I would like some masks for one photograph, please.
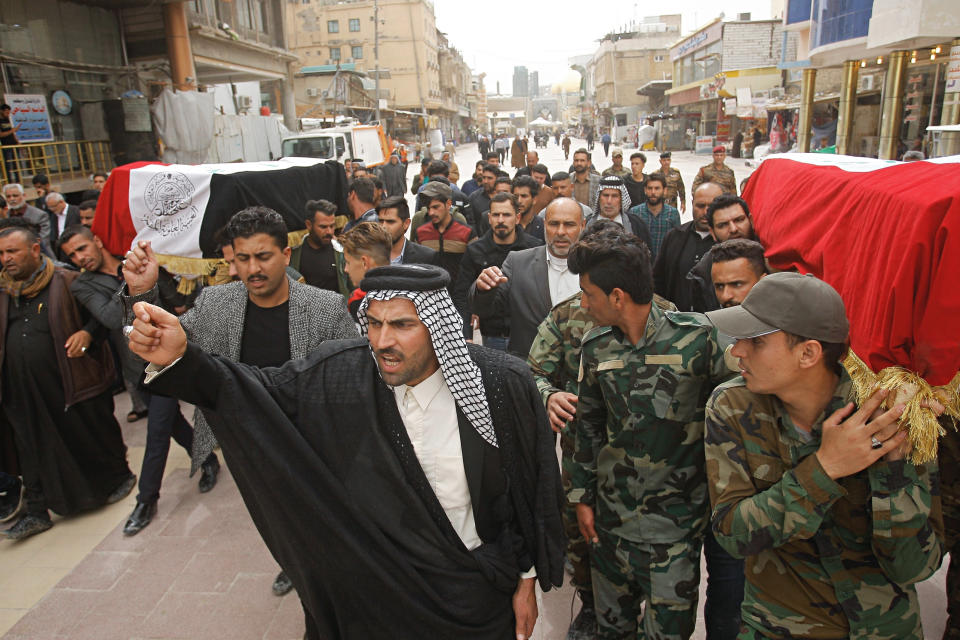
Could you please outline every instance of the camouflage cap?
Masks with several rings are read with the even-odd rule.
[[[741,305],[709,312],[705,314],[721,333],[737,339],[752,338],[781,330],[795,335],[832,343],[844,343],[849,335],[849,324],[841,297],[829,284],[809,274],[805,275],[789,272],[782,272],[765,276],[751,289]]]
[[[450,186],[437,180],[432,180],[420,191],[424,196],[431,199],[435,199],[450,200],[452,196],[452,191]]]

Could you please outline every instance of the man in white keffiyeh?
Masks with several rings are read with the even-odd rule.
[[[479,368],[469,356],[466,343],[460,330],[461,319],[446,289],[449,278],[445,271],[421,265],[411,265],[402,270],[378,268],[369,272],[360,289],[368,293],[358,308],[357,319],[362,334],[368,338],[382,378],[390,386],[415,386],[439,369],[444,383],[460,409],[483,439],[493,446],[497,444]],[[412,333],[406,323],[412,314],[420,320],[429,333],[429,345],[421,331],[406,345],[402,334]],[[393,331],[384,330],[384,324],[397,324],[399,318],[403,326]],[[417,277],[403,276],[383,271],[404,271],[417,273]],[[409,345],[419,352],[405,353],[402,347]],[[432,354],[425,353],[428,346],[432,346]],[[372,306],[375,310],[371,319],[369,312]],[[377,303],[395,301],[381,306]]]
[[[307,638],[469,638],[477,640],[529,639],[537,617],[535,581],[545,590],[562,584],[565,541],[560,515],[563,499],[554,442],[537,389],[526,363],[502,352],[466,343],[461,334],[461,320],[446,290],[450,277],[442,268],[425,265],[390,265],[368,270],[359,287],[366,292],[356,315],[366,339],[328,341],[305,358],[276,367],[258,369],[209,354],[188,342],[176,316],[139,301],[130,335],[131,349],[151,363],[148,382],[156,392],[183,398],[203,408],[260,533],[298,591],[307,614]]]

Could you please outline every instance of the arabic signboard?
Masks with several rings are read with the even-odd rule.
[[[21,128],[15,133],[20,144],[54,141],[54,138],[45,95],[23,94],[5,94],[4,101],[11,106],[10,119],[12,126]]]
[[[722,22],[718,21],[712,25],[694,34],[670,50],[671,61],[675,61],[679,58],[705,47],[719,40],[722,35]]]
[[[945,93],[955,93],[960,92],[960,45],[951,47],[951,53],[947,67]]]
[[[714,138],[711,136],[697,136],[695,143],[695,154],[711,154],[714,146]]]

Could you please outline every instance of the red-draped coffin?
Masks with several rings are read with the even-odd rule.
[[[753,213],[756,230],[772,267],[811,273],[831,284],[843,298],[851,325],[851,348],[875,371],[898,364],[922,376],[931,385],[947,384],[960,369],[960,157],[908,163],[815,154],[792,154],[766,159],[751,177],[743,194]]]

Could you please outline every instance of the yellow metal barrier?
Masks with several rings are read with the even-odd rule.
[[[78,141],[49,142],[2,146],[3,159],[0,163],[0,176],[3,184],[14,182],[29,183],[32,177],[39,173],[47,174],[52,184],[70,180],[87,179],[94,173],[99,172],[107,173],[114,165],[108,141],[82,140]]]

